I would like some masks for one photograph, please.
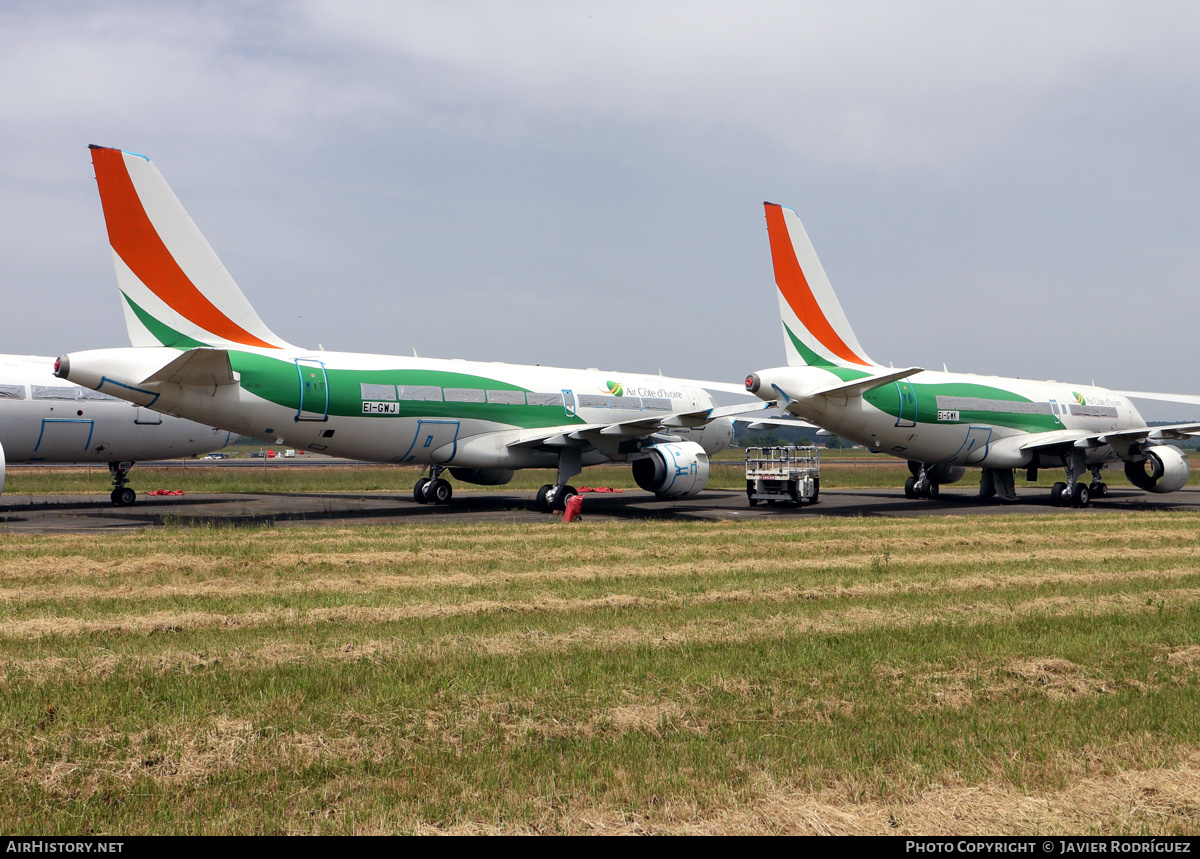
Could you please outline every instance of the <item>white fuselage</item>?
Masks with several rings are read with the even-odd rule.
[[[804,396],[837,380],[821,367],[779,367],[757,373],[762,382],[758,395],[766,400],[778,396],[772,384],[791,398],[786,410],[837,435],[877,451],[920,462],[998,468],[1023,468],[1034,463],[1034,453],[1023,446],[1033,438],[1048,439],[1058,432],[1068,444],[1073,431],[1100,432],[1118,431],[1144,426],[1144,420],[1126,396],[1095,386],[988,376],[924,371],[861,396]],[[1115,461],[1127,453],[1118,443],[1090,448],[1086,457],[1089,464]],[[1043,452],[1042,464],[1049,464]]]
[[[186,457],[219,449],[229,443],[230,432],[172,417],[168,417],[60,379],[53,376],[54,359],[49,357],[0,355],[0,440],[7,463],[62,462],[87,462],[102,463]]]
[[[543,444],[522,444],[549,426],[566,431],[711,408],[712,400],[704,390],[669,377],[548,367],[351,353],[244,349],[229,353],[235,380],[221,384],[142,382],[183,354],[174,348],[138,347],[69,354],[69,377],[75,382],[162,412],[211,423],[231,431],[326,454],[380,462],[490,469],[553,467],[558,460],[553,439]],[[732,439],[732,421],[719,419],[704,426],[670,428],[669,436],[699,444],[710,454],[726,448]],[[628,458],[622,442],[632,437],[617,432],[590,436],[582,465]]]

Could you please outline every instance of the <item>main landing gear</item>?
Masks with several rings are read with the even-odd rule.
[[[922,498],[937,499],[940,494],[940,485],[932,481],[931,469],[923,462],[916,471],[911,464],[909,470],[914,470],[914,474],[907,479],[904,487],[905,497],[909,499]]]
[[[574,486],[566,485],[545,484],[539,489],[536,498],[536,506],[539,511],[546,513],[560,512],[565,510],[567,499],[579,493]]]
[[[560,449],[556,484],[546,484],[539,489],[536,498],[536,507],[540,512],[549,513],[565,510],[567,500],[578,493],[574,487],[567,484],[568,479],[582,472],[582,449],[577,446],[565,446]]]
[[[128,472],[135,463],[126,461],[121,463],[109,462],[109,471],[113,476],[113,482],[114,488],[110,496],[113,506],[124,507],[132,506],[136,500],[136,492],[128,487]]]
[[[1093,498],[1102,498],[1108,496],[1108,485],[1101,480],[1099,465],[1087,468],[1085,456],[1073,453],[1069,458],[1067,467],[1068,482],[1056,482],[1051,489],[1051,504],[1056,506],[1087,508]],[[1079,480],[1087,470],[1091,470],[1092,478],[1090,486]]]
[[[414,499],[418,504],[448,504],[452,498],[453,492],[451,484],[439,475],[446,469],[442,466],[430,465],[430,477],[422,477],[416,481],[413,491]]]

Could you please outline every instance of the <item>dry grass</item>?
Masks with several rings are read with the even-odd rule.
[[[1200,643],[1200,518],[1185,513],[737,523],[381,527],[236,531],[178,529],[132,535],[0,536],[0,779],[0,826],[11,832],[514,832],[724,834],[1049,834],[1200,831]]]

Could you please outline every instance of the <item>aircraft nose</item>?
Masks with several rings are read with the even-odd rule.
[[[55,376],[59,378],[67,378],[70,371],[70,361],[68,355],[61,355],[55,362],[53,371]]]

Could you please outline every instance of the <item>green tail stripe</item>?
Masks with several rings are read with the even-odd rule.
[[[851,381],[869,376],[869,372],[857,370],[836,364],[829,360],[820,356],[802,342],[784,321],[785,331],[806,365],[829,371],[843,381]]]
[[[127,295],[122,291],[122,296],[139,320],[162,345],[183,350],[210,345],[189,337],[177,331],[159,320],[143,309]]]

